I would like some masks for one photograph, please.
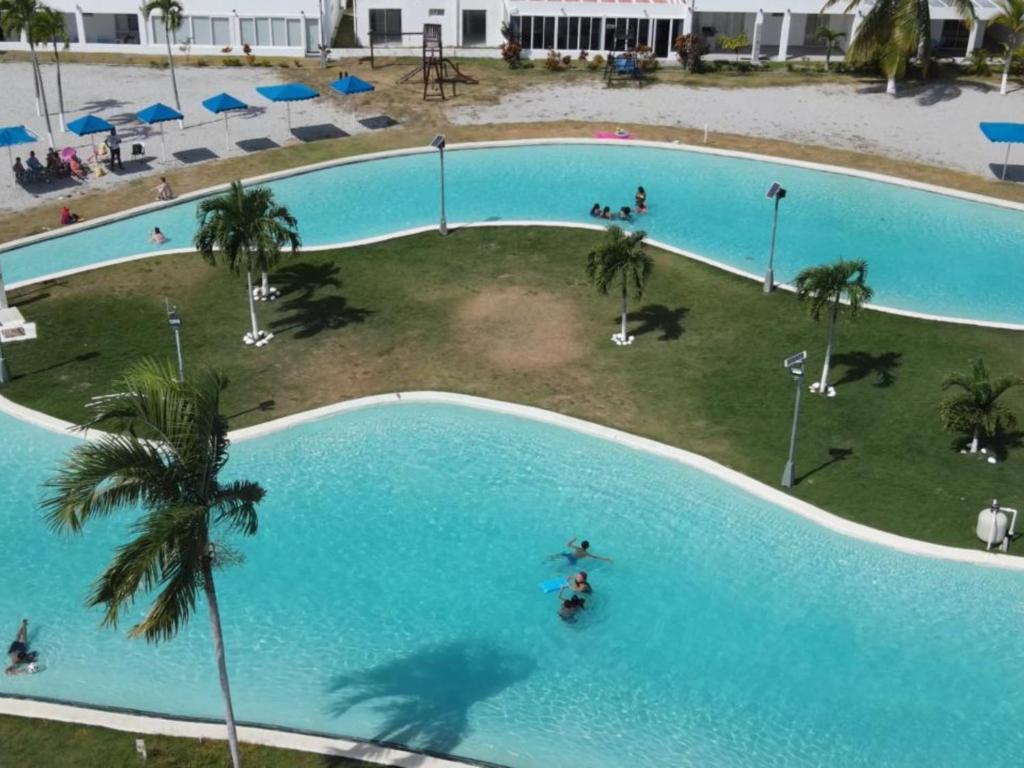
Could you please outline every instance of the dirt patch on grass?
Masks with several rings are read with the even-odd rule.
[[[467,346],[499,367],[509,370],[540,370],[559,366],[578,360],[586,352],[580,314],[572,300],[544,291],[532,291],[519,287],[494,287],[483,290],[458,306],[455,318],[459,326],[455,333],[465,338]]]

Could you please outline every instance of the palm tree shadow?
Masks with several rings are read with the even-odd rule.
[[[316,263],[302,262],[281,267],[273,272],[272,279],[279,289],[281,298],[300,294],[309,298],[318,291],[330,287],[337,289],[341,289],[340,270],[338,265],[332,262]]]
[[[873,386],[883,388],[891,386],[895,381],[895,371],[901,364],[902,352],[885,352],[876,355],[865,351],[855,351],[834,354],[832,359],[834,365],[847,367],[840,379],[832,383],[836,386],[862,380],[870,375],[875,375]]]
[[[682,306],[672,309],[662,304],[649,304],[627,314],[627,321],[641,323],[638,327],[631,329],[632,335],[639,336],[659,331],[658,341],[669,341],[679,339],[684,331],[681,322],[690,310]]]
[[[990,437],[983,437],[980,442],[980,448],[986,449],[987,453],[983,454],[979,451],[974,457],[981,460],[993,455],[1001,463],[1007,459],[1011,449],[1024,447],[1024,431],[1017,429],[1007,429],[1003,428]],[[972,438],[971,433],[958,433],[950,440],[950,449],[957,452],[968,449]]]
[[[346,299],[341,296],[334,295],[315,298],[300,298],[289,301],[283,305],[282,310],[291,314],[285,317],[274,320],[269,324],[276,334],[294,330],[294,338],[300,339],[309,338],[327,330],[337,330],[352,324],[365,322],[368,317],[373,314],[372,310],[349,306]]]
[[[830,448],[828,452],[830,458],[827,460],[796,478],[796,484],[798,485],[809,477],[821,471],[826,469],[830,466],[844,460],[853,454],[853,450],[845,448]]]
[[[374,738],[377,742],[396,743],[424,751],[448,754],[454,751],[470,731],[469,713],[474,705],[496,696],[508,688],[528,678],[536,668],[536,660],[523,654],[505,651],[480,641],[457,641],[427,647],[364,671],[335,677],[329,684],[328,690],[335,698],[329,709],[333,716],[340,717],[354,707],[368,704],[384,718]]]

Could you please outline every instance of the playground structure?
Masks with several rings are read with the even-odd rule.
[[[478,80],[462,71],[456,63],[444,55],[441,24],[424,24],[422,32],[398,33],[402,36],[422,36],[421,60],[418,65],[399,78],[398,83],[403,85],[421,76],[423,85],[423,100],[438,96],[442,101],[447,98],[445,90],[446,85],[451,86],[451,96],[457,96],[456,88],[458,83],[469,84],[477,84]],[[370,46],[369,62],[372,68],[376,68],[375,53],[375,39],[378,35],[372,29],[369,34]],[[392,33],[384,38],[389,40],[395,35]]]

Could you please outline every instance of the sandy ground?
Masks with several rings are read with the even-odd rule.
[[[285,105],[271,103],[255,91],[256,86],[286,82],[287,71],[274,68],[180,68],[176,70],[185,121],[184,131],[174,122],[164,124],[168,164],[161,163],[159,128],[144,125],[135,118],[136,112],[157,101],[175,106],[169,71],[149,68],[105,65],[63,64],[62,73],[67,121],[88,114],[97,114],[115,125],[123,139],[124,174],[134,177],[140,174],[158,175],[163,169],[249,152],[317,137],[366,132],[356,119],[368,115],[354,114],[355,105],[332,93],[322,93],[320,98],[291,104],[293,134],[288,130]],[[3,96],[0,102],[0,125],[24,124],[42,138],[39,143],[12,148],[15,155],[27,157],[29,149],[44,157],[47,149],[44,119],[36,114],[30,64],[17,62],[0,63]],[[48,190],[45,185],[32,185],[31,192],[13,188],[8,168],[0,176],[0,209],[20,208],[40,199],[65,197],[118,184],[121,173],[90,179],[83,184]],[[76,146],[82,159],[92,154],[90,138],[60,132],[56,101],[55,66],[42,65],[57,147]],[[223,119],[202,108],[201,101],[225,90],[251,106],[250,110],[229,114],[230,148],[226,146]],[[127,162],[132,142],[143,141],[150,158],[148,163]],[[6,167],[6,152],[0,150]]]
[[[706,123],[710,130],[862,151],[991,176],[990,162],[1001,164],[1004,150],[989,143],[978,129],[978,121],[1020,121],[1024,116],[1024,93],[1011,93],[1004,97],[995,90],[960,84],[937,83],[913,90],[906,90],[895,98],[885,95],[882,88],[860,88],[842,85],[739,89],[706,89],[667,85],[607,88],[597,84],[540,87],[508,96],[498,105],[457,108],[448,115],[457,124],[548,121],[568,119],[605,122],[611,128],[617,122],[639,122],[701,129]],[[1024,147],[1016,152],[1024,161]]]

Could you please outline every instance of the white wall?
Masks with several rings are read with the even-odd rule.
[[[401,9],[402,32],[416,33],[421,32],[424,24],[440,24],[442,28],[442,40],[446,51],[462,45],[462,10],[484,10],[487,14],[487,37],[483,47],[495,48],[503,42],[500,32],[501,23],[507,18],[502,0],[356,0],[355,21],[357,39],[362,46],[369,47],[370,10],[385,9]],[[374,41],[374,46],[421,48],[422,40],[419,35],[405,35],[401,44],[385,44],[378,40]],[[430,10],[443,10],[443,15],[431,15]]]

